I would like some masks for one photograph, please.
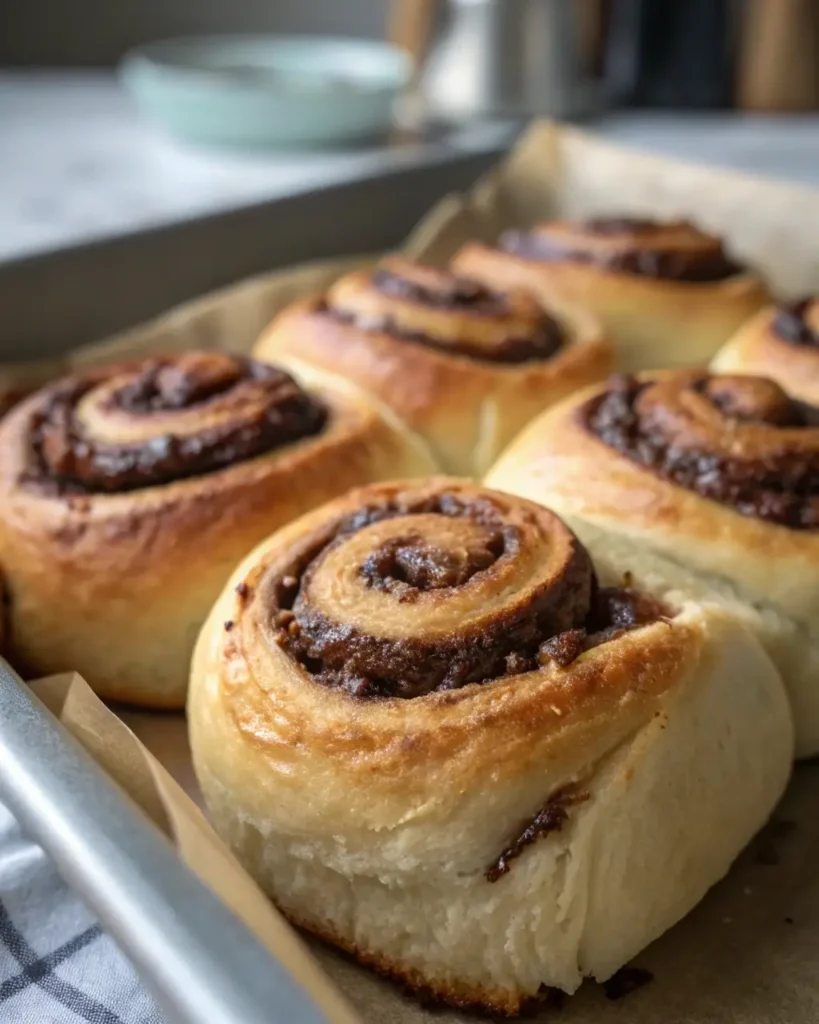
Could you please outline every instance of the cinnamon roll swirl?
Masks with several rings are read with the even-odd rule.
[[[689,593],[700,598],[708,595],[732,607],[757,632],[790,688],[797,726],[797,746],[800,756],[819,752],[819,632],[814,613],[819,604],[819,409],[793,398],[771,379],[690,371],[647,379],[614,377],[604,389],[576,397],[533,423],[504,455],[487,477],[494,487],[550,502],[594,549],[616,537],[632,551],[638,566],[650,566]]]
[[[547,986],[572,992],[586,975],[604,979],[692,907],[762,823],[785,785],[792,753],[791,723],[782,684],[758,643],[729,615],[649,588],[616,558],[593,559],[560,518],[534,503],[448,479],[364,487],[307,515],[261,544],[234,574],[201,632],[193,661],[188,711],[195,770],[215,825],[245,865],[293,922],[354,953],[361,961],[458,1006],[474,1004],[512,1015]]]
[[[429,472],[432,460],[421,443],[384,420],[374,408],[337,382],[329,385],[316,374],[303,386],[281,368],[219,353],[194,353],[99,369],[53,383],[23,402],[0,423],[0,558],[9,586],[11,655],[24,671],[40,674],[70,669],[81,671],[101,695],[153,707],[179,707],[184,703],[187,669],[195,635],[210,605],[238,560],[262,537],[295,516],[352,486],[391,475],[399,465],[411,474]]]
[[[764,375],[776,381],[792,395],[810,403],[819,404],[819,299],[806,298],[775,307],[766,308],[739,329],[714,358],[710,368],[716,372]]]
[[[594,218],[580,222],[558,221],[541,224],[529,231],[508,231],[493,249],[476,243],[466,245],[452,262],[455,270],[501,287],[525,286],[545,300],[559,294],[595,313],[614,341],[618,366],[628,371],[647,368],[704,365],[740,325],[769,300],[763,281],[756,274],[729,256],[719,238],[701,231],[686,221],[661,223],[641,218]]]
[[[257,358],[306,362],[348,378],[385,403],[427,440],[443,469],[462,475],[480,474],[527,421],[550,404],[579,387],[605,377],[611,364],[610,347],[593,317],[553,301],[546,309],[529,294],[516,289],[500,291],[445,271],[395,258],[383,261],[372,273],[357,272],[339,279],[322,298],[296,304],[279,315],[265,331],[254,350]]]

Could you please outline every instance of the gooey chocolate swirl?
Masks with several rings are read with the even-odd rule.
[[[778,307],[771,326],[774,334],[782,340],[800,347],[819,348],[819,302],[811,298],[806,298]]]
[[[646,383],[623,375],[611,379],[605,392],[586,403],[581,412],[591,430],[607,444],[673,482],[735,509],[741,513],[795,529],[819,528],[819,409],[790,398],[777,383],[762,377],[719,375],[689,372]]]
[[[501,236],[500,248],[510,254],[537,261],[577,261],[612,271],[659,279],[695,282],[717,282],[742,272],[744,268],[728,257],[720,239],[700,231],[686,221],[660,223],[645,219],[621,218],[594,218],[579,222],[557,221],[543,224],[528,232],[510,231]]]
[[[514,364],[551,358],[561,347],[564,340],[561,324],[548,314],[536,300],[523,291],[495,292],[476,282],[444,271],[396,258],[384,261],[372,274],[352,274],[339,280],[328,292],[321,312],[341,322],[351,324],[362,330],[385,333],[407,342],[425,345],[446,353],[494,363]]]
[[[135,490],[203,474],[249,459],[322,430],[327,414],[325,408],[282,370],[250,360],[222,354],[194,352],[124,366],[108,367],[60,382],[43,392],[42,401],[31,417],[28,483],[70,493],[111,493]]]
[[[271,608],[274,641],[319,682],[359,697],[394,696],[408,698],[531,671],[546,663],[568,664],[590,646],[602,643],[621,631],[658,618],[663,612],[657,603],[629,587],[599,588],[588,553],[561,520],[545,509],[485,490],[429,487],[398,492],[367,505],[353,515],[331,522],[305,541],[290,565],[273,573],[264,581],[264,608]]]

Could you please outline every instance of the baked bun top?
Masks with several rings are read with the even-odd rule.
[[[176,356],[160,357],[137,363],[105,367],[56,382],[25,403],[22,415],[28,419],[23,452],[18,451],[20,482],[32,490],[52,495],[112,494],[145,489],[218,471],[320,433],[328,421],[328,410],[321,400],[302,389],[291,376],[279,368],[240,357],[208,352],[191,352]]]
[[[359,492],[354,512],[344,501],[335,515],[329,508],[323,525],[292,546],[287,563],[266,572],[262,584],[263,603],[276,626],[273,641],[316,681],[359,696],[416,697],[537,670],[547,663],[570,663],[585,650],[609,640],[615,633],[661,618],[666,613],[659,604],[627,587],[600,588],[588,553],[561,520],[542,507],[454,482],[396,489],[380,487]]]
[[[344,276],[328,290],[323,307],[327,315],[365,331],[382,332],[411,343],[428,346],[442,353],[501,364],[514,364],[551,358],[565,343],[565,328],[530,295],[523,290],[494,291],[484,285],[446,270],[415,264],[400,257],[383,260],[372,273],[360,272]]]
[[[577,415],[588,430],[607,445],[660,476],[747,515],[797,530],[815,530],[819,525],[819,409],[791,397],[769,378],[690,371],[647,380],[619,375],[611,378],[606,388],[580,405]]]
[[[721,239],[698,229],[687,221],[656,222],[651,220],[625,217],[597,217],[581,221],[554,221],[541,224],[528,231],[509,231],[501,237],[499,247],[512,254],[537,261],[578,261],[609,271],[652,278],[703,283],[720,281],[746,271],[743,267],[727,255]]]

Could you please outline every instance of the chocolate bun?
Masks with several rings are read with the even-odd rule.
[[[202,630],[193,661],[188,711],[195,770],[214,823],[241,861],[294,923],[353,953],[359,960],[453,1004],[515,1014],[546,987],[574,991],[586,975],[605,979],[695,904],[765,819],[786,782],[792,750],[792,729],[783,688],[763,650],[732,616],[647,587],[616,558],[593,558],[563,522],[542,506],[448,478],[365,487],[312,512],[259,545],[234,574]]]
[[[595,550],[615,538],[628,545],[636,560],[695,597],[718,600],[744,619],[759,636],[789,686],[795,710],[798,750],[801,756],[819,751],[819,635],[813,611],[819,601],[819,409],[792,397],[771,379],[692,371],[645,378],[615,377],[606,386],[568,401],[530,426],[487,475],[492,485],[537,500],[548,500]]]
[[[717,372],[764,375],[776,381],[792,395],[807,402],[819,405],[819,301],[811,297],[774,307],[767,307],[740,328],[737,332],[716,355],[711,365],[712,369]]]
[[[739,325],[768,301],[767,291],[759,277],[727,254],[721,240],[684,221],[662,223],[644,219],[620,217],[543,223],[528,231],[510,231],[502,235],[495,249],[475,243],[466,245],[452,263],[456,270],[501,287],[525,286],[546,300],[558,294],[596,314],[614,341],[618,366],[629,371],[647,368],[703,365]]]
[[[316,381],[304,387],[281,368],[222,354],[194,352],[135,364],[106,367],[56,382],[21,403],[0,425],[0,562],[6,571],[9,592],[12,657],[30,675],[76,668],[104,696],[150,706],[180,706],[184,701],[187,667],[195,634],[216,594],[239,559],[272,529],[352,485],[390,475],[399,463],[411,472],[428,472],[431,460],[419,442],[387,425],[376,411],[348,390]]]
[[[443,469],[469,476],[484,471],[505,445],[532,416],[575,389],[605,376],[610,366],[610,348],[593,318],[555,302],[545,307],[524,291],[500,290],[447,272],[393,257],[369,272],[357,272],[339,279],[322,298],[298,303],[281,313],[264,332],[254,351],[258,358],[315,365],[348,378],[385,403],[427,440]]]

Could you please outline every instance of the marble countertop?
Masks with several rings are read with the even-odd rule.
[[[0,260],[7,260],[228,210],[404,166],[435,162],[452,154],[490,148],[513,136],[513,128],[506,122],[478,125],[432,139],[405,138],[357,149],[293,154],[227,153],[183,147],[142,121],[110,72],[44,73],[0,71]]]
[[[104,72],[3,72],[0,80],[0,260],[9,260],[236,208],[398,167],[442,159],[453,152],[486,148],[512,136],[514,129],[507,123],[475,125],[434,140],[409,140],[355,150],[305,154],[227,154],[183,148],[141,121],[112,74]],[[606,116],[591,127],[612,139],[662,153],[808,183],[819,183],[819,117],[771,119],[730,115],[684,115],[632,113]]]
[[[630,112],[609,115],[593,126],[594,130],[620,143],[690,161],[731,168],[759,175],[810,185],[819,185],[819,115],[771,116],[724,112],[708,114]]]

